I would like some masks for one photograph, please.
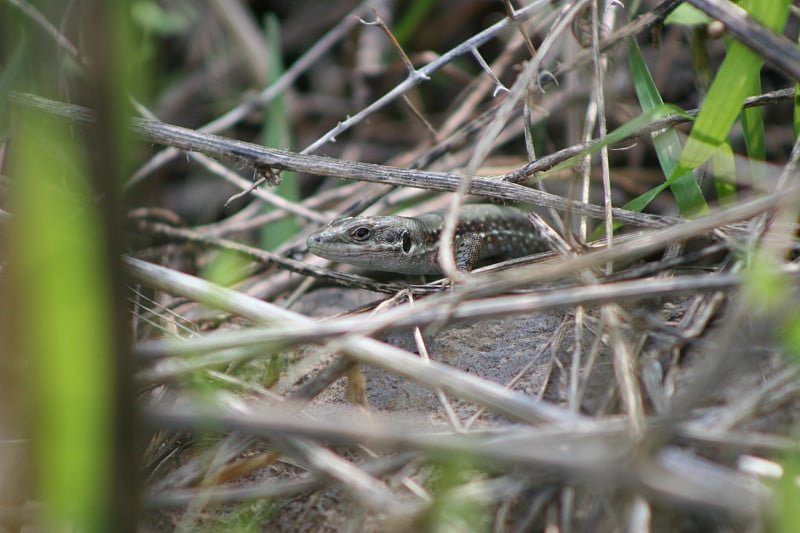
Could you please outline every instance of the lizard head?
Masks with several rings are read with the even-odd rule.
[[[335,261],[364,267],[375,270],[413,274],[436,272],[423,265],[414,236],[415,220],[406,217],[392,216],[374,216],[337,219],[327,226],[311,234],[307,240],[309,250],[316,255]]]

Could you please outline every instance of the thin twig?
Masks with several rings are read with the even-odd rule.
[[[34,6],[29,2],[21,0],[6,0],[8,3],[17,8],[42,28],[48,36],[52,38],[60,48],[67,52],[71,57],[77,61],[84,67],[88,67],[89,63],[76,47]]]
[[[321,38],[304,54],[293,63],[274,83],[252,98],[244,102],[223,115],[203,126],[200,130],[210,133],[220,132],[229,128],[251,113],[284,93],[297,79],[304,72],[347,34],[358,22],[355,17],[365,10],[366,3],[362,3],[351,11],[350,15],[343,17],[339,23]],[[125,185],[126,189],[132,187],[156,170],[179,155],[180,151],[173,148],[167,148],[156,155],[134,173]]]
[[[410,77],[413,77],[416,73],[416,69],[408,56],[387,25],[374,9],[372,9],[375,20],[373,21],[367,21],[359,17],[359,21],[363,24],[369,26],[377,26],[382,30],[399,54],[408,71]],[[424,79],[429,79],[429,77],[425,77]]]
[[[371,104],[354,115],[341,122],[307,147],[300,153],[309,154],[314,152],[321,146],[329,142],[333,142],[338,136],[376,111],[381,109],[416,85],[430,78],[430,75],[451,62],[454,58],[468,53],[472,48],[477,47],[495,37],[513,23],[510,19],[505,18],[465,41],[419,69],[414,69],[406,79]],[[517,13],[517,20],[524,20],[533,16],[549,6],[549,0],[536,0]]]
[[[133,130],[147,140],[177,147],[189,151],[198,151],[217,158],[240,160],[265,168],[273,167],[321,175],[445,191],[454,191],[460,179],[452,174],[389,167],[371,164],[336,160],[317,156],[303,155],[224,138],[158,122],[134,119]],[[605,212],[601,207],[567,200],[558,196],[507,183],[523,179],[538,171],[548,168],[579,153],[585,145],[567,149],[550,158],[541,158],[517,171],[494,178],[474,177],[470,194],[528,203],[563,210],[570,206],[576,212],[603,219]],[[57,102],[29,94],[13,93],[12,98],[15,102],[40,108],[56,115],[88,122],[92,120],[92,114],[84,108]],[[649,214],[635,213],[616,208],[613,212],[615,220],[636,225],[656,227],[674,224],[679,219]],[[745,106],[762,105],[791,98],[794,90],[786,89],[747,99]],[[677,118],[671,117],[644,128],[636,134],[647,133],[685,121],[683,117]]]
[[[703,459],[688,451],[669,446],[651,457],[641,458],[633,465],[631,460],[637,444],[618,423],[607,420],[583,423],[573,428],[556,427],[531,429],[522,427],[481,435],[457,435],[415,431],[389,424],[325,421],[311,423],[273,410],[253,416],[207,409],[200,413],[174,408],[146,411],[146,419],[154,428],[176,430],[193,429],[201,419],[214,427],[256,435],[269,439],[277,435],[288,435],[299,438],[313,438],[350,446],[366,442],[372,446],[411,449],[442,456],[465,453],[494,465],[523,466],[539,469],[590,484],[602,483],[602,488],[607,491],[612,484],[646,490],[673,503],[690,502],[696,505],[705,505],[744,517],[758,517],[771,494],[765,487],[755,484],[745,475]]]
[[[336,338],[342,339],[336,343],[337,349],[343,349],[340,344],[347,346],[348,335],[367,334],[371,335],[403,328],[428,325],[444,319],[456,321],[494,318],[513,315],[541,313],[582,305],[588,306],[632,300],[637,301],[672,295],[714,291],[738,287],[745,278],[742,274],[720,274],[716,275],[683,276],[659,280],[647,279],[604,285],[581,286],[536,294],[524,294],[474,300],[461,302],[454,310],[445,306],[450,296],[446,295],[417,302],[414,307],[401,306],[374,317],[368,322],[356,317],[347,317],[320,322],[304,321],[297,315],[292,317],[292,331],[286,331],[286,325],[222,332],[196,339],[152,341],[138,345],[136,352],[141,358],[158,359],[168,356],[183,356],[213,353],[233,348],[255,347],[276,348]],[[157,271],[159,267],[129,260],[134,266],[131,271],[149,285],[160,282],[138,273],[145,268]],[[237,301],[231,294],[225,301],[214,300],[215,306],[233,310],[232,304],[226,300]],[[236,307],[234,312],[244,316],[253,316],[253,305],[246,308]],[[785,269],[782,273],[794,279],[800,278],[800,273]],[[186,295],[181,285],[171,290],[178,294]],[[214,296],[223,295],[219,288],[214,288]],[[193,298],[206,297],[193,293]],[[216,365],[223,359],[214,359]],[[173,279],[177,274],[171,273]]]
[[[398,375],[406,377],[431,388],[441,387],[444,391],[488,407],[509,418],[535,424],[544,421],[577,421],[583,418],[551,404],[535,400],[525,395],[508,391],[500,385],[458,370],[436,361],[423,362],[417,356],[406,351],[353,333],[329,344],[329,350],[346,352],[355,361],[385,369]],[[302,315],[188,275],[128,257],[125,262],[131,276],[148,286],[207,303],[221,309],[236,313],[259,322],[281,321],[282,337],[294,329],[325,327],[324,323],[319,323]]]

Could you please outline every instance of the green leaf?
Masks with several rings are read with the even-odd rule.
[[[261,134],[263,145],[282,149],[290,149],[292,144],[291,124],[288,112],[283,99],[279,97],[272,100],[266,107],[266,121]],[[265,38],[269,52],[268,60],[268,85],[273,83],[284,73],[284,67],[281,44],[281,31],[279,19],[274,14],[270,14],[265,17],[264,25]],[[273,250],[294,236],[299,230],[299,226],[293,218],[287,218],[264,227],[260,233],[261,246],[268,250]],[[284,170],[281,174],[282,182],[272,192],[290,201],[298,201],[300,197],[299,186],[296,174]],[[269,212],[274,209],[268,205],[264,207],[264,212]]]
[[[732,149],[728,143],[724,143],[715,153],[712,157],[711,163],[715,180],[715,189],[720,203],[733,204],[736,199],[736,175],[735,162]]]
[[[793,129],[794,139],[796,139],[800,133],[800,83],[795,84],[794,98],[793,117]],[[798,36],[798,42],[800,45],[800,36]]]
[[[794,138],[796,139],[800,131],[800,84],[795,84],[794,105],[794,109],[793,126]]]
[[[766,160],[765,131],[762,108],[757,106],[743,109],[741,115],[741,121],[747,152],[750,158],[762,161]],[[747,92],[753,95],[762,93],[761,86],[760,77],[754,77],[752,80],[752,86]],[[755,172],[757,168],[763,168],[763,165],[753,165],[753,171]]]
[[[5,135],[6,129],[7,117],[9,112],[8,105],[10,92],[17,84],[22,75],[26,57],[26,49],[28,45],[26,36],[23,34],[15,44],[14,49],[7,57],[4,67],[0,72],[0,135]]]
[[[111,493],[113,377],[112,364],[114,351],[109,272],[105,263],[97,204],[87,179],[88,172],[83,149],[70,124],[34,111],[20,110],[11,174],[20,177],[15,183],[14,224],[10,226],[14,261],[14,286],[19,295],[19,308],[15,310],[21,351],[30,364],[25,370],[31,396],[32,463],[37,499],[43,503],[44,531],[108,531],[107,513]]]
[[[464,452],[458,452],[441,457],[434,463],[437,469],[436,473],[429,479],[429,490],[433,499],[423,519],[423,530],[439,532],[449,531],[470,532],[491,531],[491,514],[485,503],[472,495],[458,491],[465,485],[485,477],[485,473],[476,468],[473,457]]]
[[[629,60],[637,96],[643,111],[647,112],[664,105],[663,101],[647,68],[635,39],[628,38]],[[681,213],[685,216],[700,214],[709,211],[701,190],[693,175],[690,171],[669,180],[664,184],[669,186]],[[678,134],[672,129],[668,129],[653,135],[653,141],[661,168],[666,177],[671,177],[676,168],[681,146]],[[653,190],[654,194],[646,193],[627,205],[627,209],[641,211],[664,187],[659,187]]]
[[[789,316],[783,326],[781,333],[781,340],[784,347],[788,354],[793,357],[795,364],[800,365],[800,313],[795,312]]]
[[[797,481],[800,477],[800,457],[795,449],[782,464],[783,470],[783,475],[779,481],[776,493],[776,504],[780,512],[775,514],[774,519],[776,523],[769,530],[778,533],[794,533],[800,530],[800,508],[797,504],[800,499],[800,487]]]
[[[750,162],[751,178],[754,185],[763,185],[766,181],[765,166],[757,162],[766,160],[766,152],[765,129],[762,108],[758,107],[742,108],[740,119],[745,143]],[[751,87],[746,91],[750,95],[762,94],[760,76],[755,76],[750,79]],[[718,193],[720,188],[725,189],[725,185],[717,183]],[[726,44],[730,45],[730,41],[726,40]]]
[[[709,16],[689,4],[685,3],[680,5],[667,16],[664,21],[667,25],[682,25],[687,26],[706,25],[712,20]]]
[[[219,513],[219,517],[220,523],[210,530],[214,533],[255,533],[263,531],[264,524],[279,511],[279,504],[276,500],[270,499],[263,500],[246,501],[234,506],[226,513]]]
[[[678,166],[671,176],[682,175],[698,167],[707,161],[727,138],[729,131],[740,112],[745,99],[757,85],[763,58],[739,42],[733,42],[713,82],[684,149]],[[744,6],[752,16],[774,31],[781,31],[788,16],[789,0],[750,0]]]
[[[623,209],[637,212],[641,212],[655,197],[666,189],[672,182],[668,179],[666,182],[646,192],[624,204]]]
[[[757,250],[750,258],[745,281],[742,288],[750,309],[755,314],[767,314],[772,310],[779,309],[786,304],[787,297],[791,292],[791,282],[781,270],[777,259],[765,251]]]
[[[131,4],[131,10],[132,18],[145,30],[158,35],[167,36],[171,36],[180,34],[186,31],[189,27],[191,21],[189,15],[175,11],[168,11],[163,8],[155,1],[141,1]]]
[[[404,46],[412,35],[418,32],[420,25],[426,21],[426,18],[435,5],[435,0],[413,0],[404,10],[394,29],[394,35],[400,45]]]
[[[631,136],[641,129],[657,121],[677,114],[688,118],[692,117],[678,107],[670,104],[662,104],[627,122],[627,123],[599,139],[598,142],[582,150],[577,155],[573,156],[543,173],[544,176],[558,172],[573,166],[589,155],[599,152],[605,146],[613,145]]]
[[[225,250],[222,250],[212,256],[209,262],[202,270],[200,274],[201,277],[219,285],[227,287],[232,285],[242,279],[243,275],[251,261],[240,254]]]

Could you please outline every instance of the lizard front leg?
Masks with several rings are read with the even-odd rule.
[[[470,271],[477,263],[481,256],[483,246],[483,242],[480,236],[475,233],[466,233],[456,237],[455,248],[455,262],[459,271]]]

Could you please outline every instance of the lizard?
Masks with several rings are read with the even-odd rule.
[[[371,216],[339,218],[311,234],[307,240],[308,249],[314,254],[333,261],[364,267],[373,270],[413,275],[440,274],[438,256],[440,236],[447,210],[436,210],[413,217],[395,216]],[[455,259],[457,268],[464,271],[471,270],[480,260],[494,257],[510,259],[546,250],[546,244],[522,212],[514,208],[488,204],[472,204],[461,207],[455,238]]]

